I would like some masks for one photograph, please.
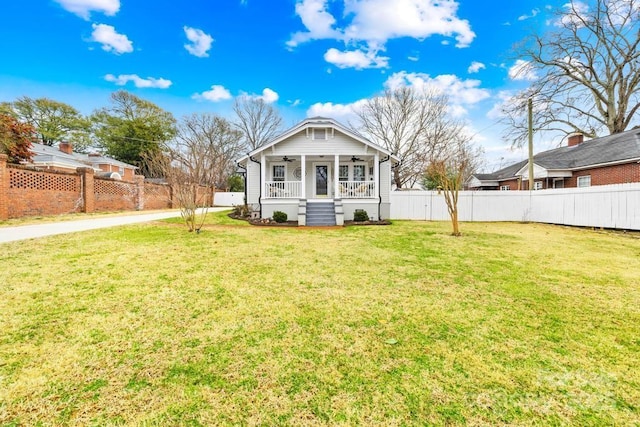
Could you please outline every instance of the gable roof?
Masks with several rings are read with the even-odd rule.
[[[623,163],[628,163],[640,160],[640,129],[633,129],[628,131],[586,141],[576,145],[561,147],[536,154],[533,159],[534,164],[548,170],[562,170],[566,171],[583,169],[610,164]],[[481,181],[502,181],[515,178],[528,164],[528,160],[524,160],[492,173],[486,174],[477,174],[471,175]]]
[[[368,140],[368,139],[331,118],[317,116],[306,119],[295,125],[278,136],[271,141],[251,151],[239,160],[239,163],[281,142],[305,129],[312,128],[324,128],[331,127],[359,142],[389,156],[398,162],[399,160],[392,152]]]

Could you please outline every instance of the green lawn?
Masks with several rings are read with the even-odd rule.
[[[201,234],[187,233],[178,220],[66,235],[0,245],[0,425],[139,425],[321,425],[326,424],[359,425],[637,425],[640,421],[640,238],[611,233],[534,224],[498,223],[462,224],[463,238],[450,237],[450,223],[396,222],[390,226],[319,229],[251,227],[215,213]]]

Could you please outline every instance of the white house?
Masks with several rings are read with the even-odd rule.
[[[389,151],[375,144],[332,119],[320,117],[306,119],[268,143],[250,152],[237,163],[246,170],[246,202],[262,218],[270,218],[276,210],[285,212],[290,220],[297,220],[300,225],[341,225],[346,220],[352,220],[357,209],[365,210],[371,219],[388,219],[390,214],[391,169],[399,163],[399,159]]]

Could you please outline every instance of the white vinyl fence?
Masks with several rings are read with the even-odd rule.
[[[244,192],[216,192],[214,196],[214,206],[227,206],[244,205]]]
[[[581,226],[601,227],[634,230],[640,230],[640,183],[606,185],[583,188],[555,189],[532,191],[460,191],[458,206],[460,221],[526,221]],[[428,220],[450,220],[443,195],[433,191],[393,191],[391,195],[391,219]]]

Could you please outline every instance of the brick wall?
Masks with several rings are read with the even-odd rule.
[[[146,182],[144,184],[144,209],[166,209],[172,207],[170,194],[171,195],[169,186],[164,184],[157,184]]]
[[[627,164],[604,167],[578,171],[574,171],[572,177],[565,179],[565,188],[577,187],[577,177],[591,175],[591,186],[624,183],[640,182],[640,164],[636,163]]]
[[[118,181],[95,176],[92,168],[79,168],[74,172],[36,170],[19,165],[7,164],[7,155],[0,155],[0,220],[29,216],[52,215],[81,212],[157,209],[164,209],[174,207],[170,198],[171,194],[168,185],[146,183],[143,176],[134,176],[132,181]]]
[[[106,211],[133,210],[137,210],[137,187],[135,183],[101,178],[94,178],[94,189],[95,211]]]
[[[39,172],[11,165],[6,168],[8,179],[8,184],[5,194],[0,196],[6,200],[7,206],[6,218],[16,218],[26,216],[52,215],[62,213],[82,212],[83,206],[83,199],[81,193],[81,180],[79,175],[62,172]]]

